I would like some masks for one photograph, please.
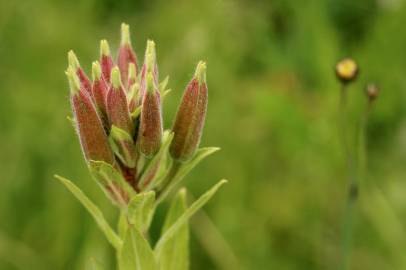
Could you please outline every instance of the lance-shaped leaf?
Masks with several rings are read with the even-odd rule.
[[[89,79],[84,71],[81,67],[79,62],[74,52],[71,49],[68,54],[68,60],[69,66],[73,69],[75,73],[78,77],[80,81],[81,86],[86,90],[89,95],[92,95],[92,85]]]
[[[170,193],[183,179],[193,168],[205,158],[221,149],[217,147],[207,147],[205,148],[200,148],[192,159],[184,163],[174,162],[174,164],[163,183],[163,188],[161,188],[161,192],[158,197],[157,202],[158,203],[162,202]]]
[[[157,265],[154,256],[153,252],[148,242],[141,233],[135,226],[129,226],[124,242],[123,246],[118,255],[118,260],[119,270],[158,270]]]
[[[193,215],[195,213],[210,200],[212,196],[216,193],[221,186],[228,181],[223,179],[214,186],[200,197],[187,209],[183,213],[165,232],[160,238],[157,243],[154,250],[156,257],[160,258],[163,247],[177,234],[182,227]]]
[[[107,83],[110,83],[111,79],[110,77],[111,75],[111,71],[114,65],[113,60],[111,56],[109,44],[108,44],[107,40],[101,40],[100,45],[100,58],[101,68],[103,76]]]
[[[206,64],[203,62],[199,62],[194,77],[188,85],[185,91],[174,122],[173,129],[175,136],[170,149],[170,153],[175,160],[184,161],[188,160],[193,157],[199,145],[205,120],[205,117],[207,109],[208,95],[206,81]]]
[[[136,69],[136,73],[138,73],[137,68],[137,58],[135,53],[132,48],[130,37],[129,25],[123,23],[121,26],[121,42],[118,53],[117,64],[120,70],[122,79],[125,84],[125,86],[127,86],[129,69],[129,64],[132,63],[135,65]]]
[[[122,241],[115,232],[110,226],[105,219],[103,214],[100,210],[81,190],[74,184],[69,180],[60,176],[56,175],[54,176],[63,183],[66,187],[81,203],[92,216],[101,230],[105,235],[107,239],[112,245],[115,249],[120,249],[123,243]]]
[[[108,125],[108,121],[106,111],[106,100],[108,91],[108,87],[106,82],[103,76],[102,75],[101,67],[99,63],[100,62],[95,61],[92,65],[92,74],[93,80],[92,89],[92,93],[95,104],[97,108],[98,109],[102,119],[105,126],[106,128]]]
[[[69,68],[66,73],[69,81],[71,92],[70,96],[73,113],[75,120],[76,128],[84,155],[87,161],[92,160],[97,160],[104,161],[110,164],[114,164],[114,156],[109,146],[107,136],[103,127],[102,121],[99,116],[93,103],[90,96],[87,93],[80,85],[77,76],[72,68]]]
[[[173,132],[165,131],[163,138],[163,142],[161,147],[158,152],[151,160],[147,165],[145,169],[142,173],[139,179],[138,186],[140,190],[149,190],[153,188],[159,183],[155,182],[159,179],[157,177],[159,171],[161,167],[165,165],[165,155],[167,155],[168,150],[169,146],[172,141],[174,136]]]
[[[162,250],[159,255],[157,259],[160,266],[160,270],[189,270],[189,228],[188,221],[185,221],[183,225],[179,227],[178,231],[162,246]],[[185,212],[187,208],[186,197],[186,189],[182,188],[174,198],[168,211],[162,231],[163,236],[168,230]]]
[[[104,162],[100,161],[89,161],[89,169],[92,175],[101,188],[105,193],[112,201],[120,207],[126,209],[128,202],[136,193],[127,181],[123,178],[122,174],[110,165]]]
[[[150,191],[148,192],[143,192],[136,195],[131,199],[128,205],[127,216],[129,223],[133,225],[142,232],[147,232],[151,223],[152,219],[155,209],[155,191]]]
[[[135,167],[137,158],[136,155],[136,149],[132,137],[124,130],[112,125],[110,132],[109,139],[110,144],[113,151],[120,160],[126,167],[133,168]]]
[[[147,157],[151,157],[158,152],[161,145],[163,132],[161,106],[159,92],[155,83],[152,73],[148,73],[147,77],[147,81],[145,85],[146,90],[145,94],[143,98],[141,112],[140,120],[140,124],[137,141],[139,150],[143,155]]]
[[[127,102],[126,93],[125,93],[121,82],[120,73],[118,67],[113,67],[111,74],[111,87],[108,93],[107,98],[107,114],[111,125],[114,125],[119,128],[125,131],[132,136],[134,135],[134,125],[131,119],[129,110]]]

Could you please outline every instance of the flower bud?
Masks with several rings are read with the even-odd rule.
[[[107,41],[108,40],[101,40],[100,45],[100,58],[101,68],[103,76],[107,83],[110,83],[111,79],[110,78],[111,74],[111,70],[114,64],[111,55],[109,45]]]
[[[108,139],[101,120],[92,102],[91,98],[80,84],[79,79],[72,67],[67,70],[66,74],[68,78],[71,92],[70,96],[73,113],[75,120],[76,128],[84,155],[87,161],[93,160],[98,161],[103,161],[110,164],[114,164],[114,157],[108,143]]]
[[[137,58],[135,53],[132,48],[130,38],[129,27],[128,25],[123,23],[121,26],[121,42],[118,53],[117,64],[121,73],[121,75],[122,81],[126,84],[123,86],[127,87],[128,80],[129,66],[130,63],[134,63],[134,64],[136,68],[136,74],[137,72]]]
[[[153,76],[153,78],[156,85],[158,85],[158,69],[156,59],[156,55],[155,44],[152,40],[148,40],[145,54],[144,61],[141,71],[140,80],[140,88],[138,100],[138,104],[141,104],[144,96],[145,94],[145,90],[147,89],[145,85],[147,81],[147,76],[150,72]]]
[[[162,121],[161,106],[159,92],[153,76],[151,72],[149,72],[146,77],[146,81],[143,85],[146,89],[144,90],[145,94],[142,101],[142,105],[140,119],[140,125],[137,139],[139,151],[147,157],[153,156],[159,149],[161,144],[163,131]]]
[[[199,62],[196,69],[195,75],[189,83],[183,95],[181,103],[179,107],[173,127],[173,130],[175,134],[170,149],[171,156],[176,160],[185,161],[193,157],[199,145],[203,128],[207,109],[208,95],[206,80],[206,64],[203,62]]]
[[[131,87],[136,81],[137,80],[136,67],[134,63],[130,63],[129,65],[128,82],[128,92],[130,91]]]
[[[108,91],[108,87],[104,78],[102,75],[101,67],[99,63],[100,62],[95,61],[92,65],[92,76],[93,78],[92,93],[95,104],[101,115],[103,119],[103,123],[106,127],[107,125],[106,104],[106,100]]]
[[[365,91],[366,95],[368,98],[369,102],[372,102],[378,97],[379,93],[379,89],[375,84],[371,83],[367,85]]]
[[[78,77],[80,81],[80,83],[83,87],[89,94],[90,95],[92,95],[92,86],[90,81],[83,69],[80,66],[80,64],[74,52],[71,49],[68,54],[68,62],[70,67],[72,67]]]
[[[352,59],[350,58],[346,58],[338,62],[335,69],[337,78],[343,83],[348,83],[355,80],[357,78],[358,72],[359,72],[357,63]]]
[[[131,119],[128,107],[127,98],[122,85],[120,76],[120,72],[118,67],[113,67],[111,74],[111,87],[107,95],[107,114],[111,125],[114,125],[123,130],[132,136],[134,135],[134,125]]]

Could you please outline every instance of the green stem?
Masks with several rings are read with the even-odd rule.
[[[340,93],[339,114],[339,125],[342,146],[345,153],[348,184],[348,191],[346,205],[343,220],[342,236],[341,257],[341,261],[339,269],[344,270],[348,270],[350,265],[353,233],[353,225],[355,206],[358,195],[358,181],[353,157],[348,137],[348,125],[346,117],[347,115],[347,90],[346,85],[342,85]]]

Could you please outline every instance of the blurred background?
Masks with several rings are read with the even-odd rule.
[[[77,139],[67,117],[70,113],[67,84],[64,72],[67,66],[67,50],[74,49],[85,69],[90,72],[91,62],[98,57],[100,39],[107,38],[115,51],[119,42],[120,22],[130,23],[134,48],[141,59],[148,37],[156,41],[161,75],[170,75],[169,87],[174,90],[164,103],[165,125],[169,129],[184,87],[193,74],[196,63],[202,59],[207,60],[210,100],[202,146],[220,146],[222,150],[199,165],[183,182],[195,197],[221,178],[229,178],[229,183],[204,209],[224,239],[212,231],[212,224],[200,216],[193,220],[192,245],[192,270],[215,269],[275,269],[280,270],[335,269],[340,259],[341,224],[346,196],[345,158],[339,142],[337,126],[337,107],[340,86],[334,75],[334,65],[341,57],[352,56],[359,62],[361,71],[358,80],[349,87],[349,125],[355,138],[360,116],[365,108],[364,86],[371,81],[380,86],[381,95],[374,105],[367,127],[368,149],[368,172],[362,183],[356,214],[352,269],[406,269],[406,60],[406,0],[305,0],[224,0],[130,1],[98,0],[76,1],[62,0],[14,1],[0,0],[0,269],[61,270],[85,269],[87,260],[93,256],[112,270],[114,265],[113,251],[87,212],[52,175],[58,173],[71,179],[101,205],[110,222],[116,218],[116,212],[96,186],[87,171]],[[158,234],[166,205],[159,211],[153,227],[153,238]]]

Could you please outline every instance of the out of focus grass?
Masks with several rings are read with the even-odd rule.
[[[338,143],[337,120],[338,85],[333,74],[334,62],[348,54],[359,61],[361,68],[360,79],[350,88],[351,124],[355,125],[363,105],[363,87],[368,82],[374,81],[381,87],[381,95],[374,108],[368,128],[368,176],[362,184],[355,231],[353,269],[385,270],[406,269],[406,106],[406,2],[401,0],[323,1],[244,0],[116,1],[51,1],[0,1],[0,269],[61,270],[85,269],[86,260],[93,255],[113,270],[114,254],[88,214],[51,175],[59,173],[71,178],[101,204],[108,217],[113,220],[114,210],[93,183],[85,167],[76,137],[66,117],[69,113],[68,90],[64,74],[67,51],[73,48],[88,71],[92,60],[98,57],[98,41],[105,37],[117,48],[119,24],[124,21],[131,25],[134,45],[141,58],[147,38],[156,40],[161,75],[171,74],[170,86],[174,91],[165,102],[166,128],[170,126],[180,95],[198,60],[207,59],[210,97],[208,117],[202,145],[222,146],[222,151],[206,161],[190,175],[185,183],[194,194],[199,194],[220,178],[225,177],[231,182],[205,209],[236,254],[242,269],[260,269],[297,270],[334,269],[339,259],[340,229],[346,189],[343,155]],[[192,240],[192,270],[221,269],[193,235]]]

